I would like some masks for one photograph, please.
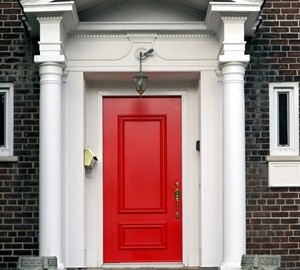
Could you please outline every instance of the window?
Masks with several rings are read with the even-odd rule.
[[[13,156],[13,84],[11,83],[0,83],[0,156]]]
[[[299,155],[299,137],[298,94],[298,83],[270,83],[269,91],[270,105],[270,155],[272,156]]]

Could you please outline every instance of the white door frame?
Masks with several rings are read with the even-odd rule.
[[[195,87],[190,88],[174,86],[169,88],[155,89],[147,90],[143,96],[180,96],[182,99],[182,144],[183,204],[183,260],[182,264],[147,264],[152,267],[171,266],[200,266],[200,207],[199,203],[200,199],[198,171],[199,157],[198,153],[195,148],[195,142],[198,138],[198,125],[195,126],[195,122],[199,124],[198,117],[198,100],[199,90]],[[114,264],[103,265],[103,190],[102,155],[103,151],[102,140],[102,99],[106,96],[137,96],[133,89],[121,91],[117,91],[113,88],[100,90],[95,82],[87,83],[86,96],[86,145],[91,147],[97,154],[99,161],[93,170],[86,170],[85,198],[86,218],[85,232],[86,236],[86,262],[88,267],[115,266]],[[141,266],[145,266],[145,264],[121,264],[125,267],[132,266],[136,267]],[[194,145],[194,149],[190,148]]]

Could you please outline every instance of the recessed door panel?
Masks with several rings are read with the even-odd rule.
[[[120,171],[119,188],[120,212],[133,212],[137,213],[152,212],[152,213],[166,211],[165,207],[166,203],[166,148],[166,116],[147,116],[142,115],[138,116],[119,116],[118,136],[119,154],[119,167]]]

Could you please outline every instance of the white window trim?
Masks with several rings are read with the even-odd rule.
[[[299,112],[298,108],[299,92],[299,87],[297,82],[283,82],[279,83],[269,83],[269,97],[270,105],[269,109],[270,119],[270,156],[294,156],[299,155]],[[289,141],[290,142],[288,146],[279,146],[278,125],[278,92],[289,92]]]
[[[0,91],[1,93],[5,92],[7,97],[6,100],[6,104],[5,109],[6,107],[5,126],[5,146],[3,147],[0,146],[0,157],[12,157],[13,155],[13,126],[14,122],[13,112],[14,114],[13,107],[13,99],[14,101],[13,94],[14,92],[13,83],[0,83]]]

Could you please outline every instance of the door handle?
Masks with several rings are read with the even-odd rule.
[[[179,219],[180,217],[179,208],[179,204],[180,196],[181,194],[179,189],[175,189],[174,194],[176,206],[176,211],[175,215],[176,219]]]

